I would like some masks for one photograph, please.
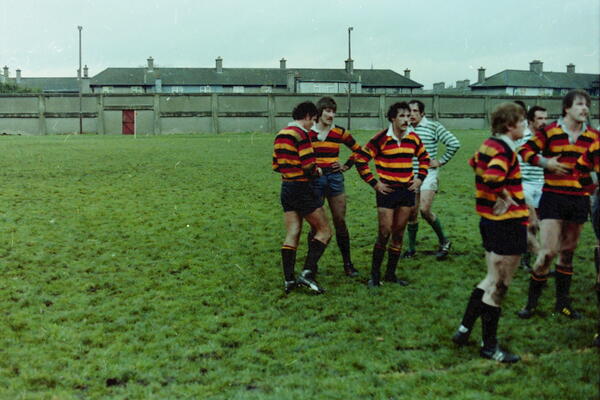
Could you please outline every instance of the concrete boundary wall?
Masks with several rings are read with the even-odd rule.
[[[135,133],[148,135],[190,133],[252,132],[275,132],[291,119],[291,111],[295,105],[303,101],[316,101],[323,95],[319,94],[212,94],[83,94],[81,107],[84,133],[109,134],[123,134],[123,110],[133,110],[135,114]],[[481,95],[460,96],[456,95],[384,95],[354,94],[352,98],[351,129],[356,130],[377,130],[387,125],[386,113],[389,106],[398,101],[407,101],[414,98],[424,101],[428,118],[441,121],[448,129],[486,129],[489,125],[489,115],[497,104],[507,101],[522,100],[529,106],[539,105],[548,109],[550,118],[555,119],[560,116],[562,97],[485,96]],[[45,135],[79,133],[79,98],[77,94],[2,94],[0,98],[0,134]],[[338,105],[337,124],[347,126],[348,97],[333,95]],[[597,97],[592,99],[591,116],[593,125],[598,128],[600,103]]]

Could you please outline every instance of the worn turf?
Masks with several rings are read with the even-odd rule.
[[[458,349],[448,340],[459,323],[471,289],[484,275],[485,268],[474,205],[473,174],[465,162],[487,135],[481,131],[458,132],[463,148],[441,172],[441,190],[434,206],[454,244],[450,258],[442,262],[435,261],[435,233],[421,222],[417,258],[401,262],[399,275],[411,281],[407,288],[385,286],[373,294],[365,285],[377,228],[373,190],[352,170],[347,172],[348,218],[354,262],[362,277],[355,280],[343,276],[339,252],[333,240],[320,263],[320,281],[328,290],[324,296],[313,296],[303,289],[284,296],[279,251],[284,232],[279,197],[280,177],[270,170],[273,135],[256,133],[149,137],[92,136],[0,137],[0,176],[2,180],[0,236],[0,399],[311,399],[590,399],[598,397],[600,367],[597,350],[590,347],[598,313],[593,290],[593,236],[588,223],[575,258],[574,305],[586,315],[581,321],[568,321],[553,314],[553,281],[540,300],[544,315],[523,322],[514,314],[525,302],[528,277],[520,270],[506,298],[499,330],[500,341],[524,359],[511,367],[478,358],[480,327],[477,323],[471,345]],[[365,132],[355,135],[363,144],[373,132]],[[299,264],[307,251],[303,240],[299,249]]]

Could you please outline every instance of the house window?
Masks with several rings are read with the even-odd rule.
[[[183,87],[181,86],[175,86],[171,87],[171,93],[183,93]]]
[[[212,90],[211,86],[207,85],[206,86],[202,86],[199,88],[199,92],[202,93],[211,93],[212,91]]]
[[[272,86],[261,86],[260,90],[262,94],[263,93],[272,93]]]
[[[244,86],[233,86],[233,93],[244,93],[245,89]]]
[[[131,92],[132,93],[143,93],[144,91],[142,86],[133,86],[130,88]]]
[[[107,93],[105,94],[112,93],[113,93],[114,89],[112,86],[102,86],[102,93]]]

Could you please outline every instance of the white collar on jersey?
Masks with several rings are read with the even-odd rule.
[[[507,134],[503,134],[498,137],[502,140],[514,151],[518,147],[518,143],[510,138],[509,138]]]
[[[421,120],[416,126],[412,126],[411,124],[411,126],[413,129],[419,126],[420,125],[424,124],[428,122],[428,120],[425,115],[424,115]]]
[[[313,131],[317,133],[317,137],[319,141],[324,141],[327,137],[331,129],[332,129],[336,126],[335,125],[333,122],[329,130],[321,131],[318,130],[318,123],[315,123],[312,128]]]
[[[397,141],[399,142],[400,140],[395,134],[393,129],[393,125],[390,123],[386,134],[388,137],[392,137]],[[410,125],[408,125],[406,132],[404,136],[404,137],[413,132],[413,127]]]
[[[290,121],[292,122],[288,123],[288,126],[292,126],[297,127],[303,130],[303,131],[308,133],[309,131],[305,129],[302,125],[295,121]],[[313,128],[314,130],[314,126],[313,124]]]

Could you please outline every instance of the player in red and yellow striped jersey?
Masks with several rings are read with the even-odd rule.
[[[496,336],[501,310],[500,306],[520,261],[521,254],[527,251],[527,232],[528,212],[522,188],[519,162],[515,151],[516,141],[522,137],[525,129],[525,112],[521,107],[513,103],[504,103],[497,106],[491,116],[493,137],[486,139],[469,163],[475,172],[476,200],[476,211],[481,216],[480,227],[486,257],[487,275],[472,292],[461,324],[452,339],[458,345],[466,345],[476,319],[481,316],[483,343],[480,353],[482,357],[508,363],[519,361],[520,357],[500,348]]]
[[[594,252],[595,267],[597,275],[595,287],[599,309],[600,307],[600,196],[596,189],[592,209],[592,222],[597,242]],[[581,155],[577,162],[576,168],[576,172],[581,175],[589,171],[594,171],[597,177],[600,172],[600,140],[595,140],[585,153]],[[600,348],[600,313],[597,321],[597,332],[595,336],[593,344]],[[581,179],[582,187],[587,185],[591,182]]]
[[[286,236],[281,251],[286,293],[294,289],[298,284],[302,284],[319,293],[324,292],[316,281],[317,263],[324,251],[331,237],[331,232],[322,205],[322,201],[313,192],[310,181],[321,175],[321,169],[317,167],[315,155],[308,134],[316,119],[317,113],[316,106],[310,102],[304,102],[296,106],[292,113],[294,120],[278,133],[275,139],[272,166],[275,171],[282,174],[281,203],[283,207]],[[296,252],[301,232],[303,218],[307,221],[315,235],[310,242],[307,256],[302,273],[296,279],[294,275]]]
[[[409,129],[410,115],[410,108],[406,102],[392,104],[387,114],[390,124],[388,128],[376,134],[355,156],[356,167],[362,179],[375,189],[379,226],[378,236],[373,251],[371,272],[370,287],[376,287],[380,285],[380,268],[384,258],[387,244],[391,237],[391,242],[388,252],[388,263],[384,280],[402,285],[407,285],[406,281],[398,279],[396,275],[397,264],[401,254],[402,240],[411,209],[415,203],[415,191],[419,188],[427,174],[430,161],[429,156],[420,138]],[[412,157],[419,158],[419,171],[417,176],[413,176]],[[368,164],[374,158],[379,181],[372,174]]]
[[[572,90],[564,96],[562,107],[562,118],[546,127],[543,131],[539,131],[521,147],[520,154],[524,161],[544,168],[544,186],[539,208],[541,247],[532,271],[529,287],[527,305],[517,314],[522,318],[529,318],[534,314],[543,288],[548,278],[549,267],[554,258],[558,255],[555,274],[556,292],[555,310],[562,315],[574,319],[581,318],[580,314],[572,309],[569,293],[573,272],[573,257],[583,225],[589,213],[589,190],[582,186],[573,170],[578,158],[585,152],[598,137],[599,133],[586,124],[591,102],[590,96],[583,90]],[[589,179],[589,175],[586,171],[581,177],[584,181]]]
[[[346,199],[343,173],[351,168],[354,163],[353,154],[360,149],[360,145],[355,141],[350,132],[334,124],[334,121],[337,105],[334,99],[326,96],[320,99],[317,103],[318,116],[317,121],[310,133],[310,137],[315,153],[317,166],[323,170],[323,175],[312,181],[313,188],[319,197],[327,198],[336,233],[336,240],[342,256],[344,273],[352,278],[358,275],[358,271],[354,267],[351,259],[350,244],[350,237],[345,220],[346,208]],[[351,150],[352,154],[342,166],[339,161],[340,146],[343,144]],[[314,233],[309,232],[309,242]]]

